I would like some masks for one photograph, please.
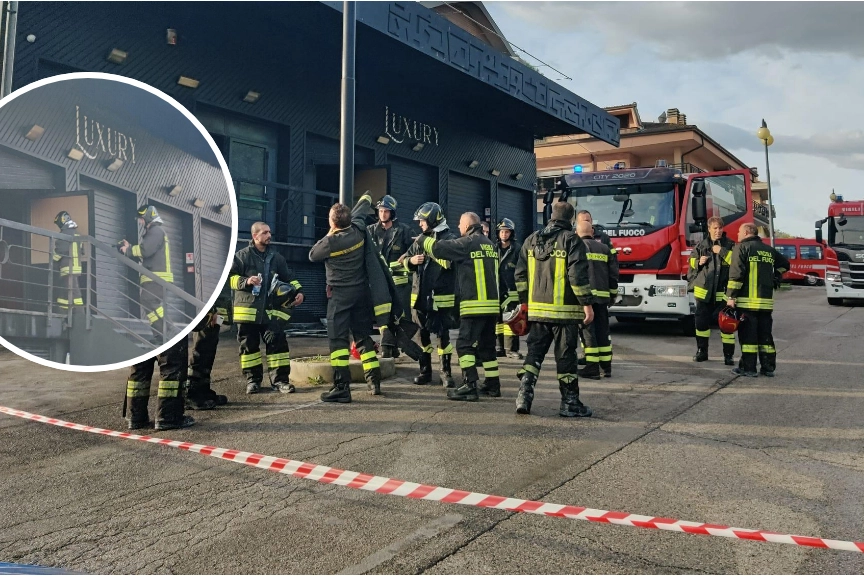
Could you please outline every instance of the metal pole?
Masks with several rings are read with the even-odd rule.
[[[356,2],[345,0],[343,4],[343,45],[341,99],[341,114],[340,187],[339,198],[341,203],[349,206],[353,205],[354,185],[354,150],[355,128],[355,43],[356,21]]]
[[[2,71],[2,79],[0,79],[0,98],[4,97],[12,92],[12,79],[16,37],[17,31],[18,1],[10,1],[8,4],[8,10],[5,42],[4,47],[4,57]]]
[[[773,249],[775,246],[775,237],[773,219],[774,221],[773,199],[772,201],[770,170],[768,154],[768,145],[766,139],[765,144],[766,170],[769,208],[769,224],[770,244]]]

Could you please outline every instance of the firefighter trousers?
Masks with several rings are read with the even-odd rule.
[[[210,389],[212,368],[216,357],[220,331],[220,326],[209,326],[202,330],[193,333],[193,342],[189,374],[188,397],[199,397],[207,394]]]
[[[532,374],[535,381],[539,375],[543,360],[553,342],[557,373],[557,379],[562,383],[578,383],[577,368],[578,324],[562,324],[542,322],[531,322],[528,336],[526,342],[528,350],[522,369],[516,375],[521,379],[526,373]]]
[[[456,346],[460,368],[465,382],[477,382],[479,378],[477,367],[478,359],[482,366],[487,383],[494,382],[499,378],[499,369],[495,346],[495,326],[497,322],[496,316],[492,315],[487,316],[479,315],[477,316],[462,316],[460,323]]]
[[[411,285],[407,283],[404,285],[397,285],[396,291],[403,313],[400,323],[408,337],[412,337],[416,333],[418,328],[411,320],[410,309]],[[380,326],[381,346],[390,346],[398,349],[398,344],[397,339],[393,332],[385,326]]]
[[[416,311],[417,317],[420,328],[419,332],[420,336],[420,341],[423,352],[420,362],[420,372],[426,374],[431,374],[432,370],[431,357],[431,352],[436,349],[432,344],[432,333],[424,327],[427,323],[426,314]],[[445,329],[436,334],[438,341],[438,346],[437,350],[441,364],[441,370],[450,374],[450,359],[454,350],[454,347],[450,340],[449,330]]]
[[[135,424],[148,424],[148,405],[151,389],[151,382],[156,364],[158,364],[160,375],[157,392],[156,421],[164,423],[179,422],[184,416],[184,392],[188,363],[188,344],[185,338],[155,358],[151,358],[137,364],[132,367],[126,390],[128,417],[129,422]]]
[[[55,300],[58,306],[63,310],[68,310],[71,299],[72,306],[83,306],[84,304],[79,282],[79,274],[61,274],[61,282],[57,289],[59,293]]]
[[[269,374],[274,387],[289,384],[290,368],[290,351],[288,342],[284,332],[275,320],[264,324],[238,323],[238,337],[241,368],[248,383],[261,385],[263,380],[263,360],[260,345],[264,334],[269,331],[273,332],[274,338],[270,344],[264,343]]]
[[[581,332],[583,339],[586,364],[589,367],[598,365],[605,372],[611,371],[612,349],[610,334],[608,306],[604,303],[596,303],[592,305],[594,313],[594,320],[587,326],[581,325]]]
[[[343,389],[350,388],[351,378],[349,364],[351,339],[353,338],[360,356],[366,382],[370,385],[380,384],[380,364],[371,335],[373,331],[374,320],[371,290],[367,284],[353,287],[333,287],[331,296],[328,301],[327,316],[327,330],[331,355],[331,365],[334,371],[334,384],[336,388]]]
[[[160,342],[166,342],[170,339],[166,331],[164,300],[164,288],[152,281],[141,284],[140,301],[140,305],[150,325],[153,337]]]
[[[696,300],[695,325],[697,348],[700,350],[708,350],[711,331],[711,325],[716,326],[719,313],[725,306],[725,301],[718,301],[714,303]],[[730,357],[734,356],[735,350],[735,338],[734,334],[726,334],[721,332],[721,338],[724,357]]]
[[[746,319],[740,323],[738,331],[742,352],[739,366],[743,371],[755,372],[757,367],[757,354],[762,371],[773,372],[776,368],[776,352],[772,333],[773,319],[771,310],[743,310]]]

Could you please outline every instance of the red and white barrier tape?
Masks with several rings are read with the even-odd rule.
[[[864,553],[864,542],[854,542],[784,534],[649,516],[511,498],[439,487],[333,468],[304,462],[178,441],[109,430],[73,423],[0,406],[0,413],[70,429],[167,446],[300,478],[384,494],[411,498],[571,519],[738,539],[779,543]]]

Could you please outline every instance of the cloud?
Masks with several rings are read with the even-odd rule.
[[[779,58],[785,52],[841,53],[864,59],[864,45],[861,34],[861,24],[864,20],[864,3],[857,2],[534,2],[505,2],[496,6],[522,21],[556,32],[584,33],[588,31],[598,32],[604,36],[607,54],[621,54],[634,44],[648,44],[662,59],[679,61],[716,60],[751,50],[757,51],[773,59]]]

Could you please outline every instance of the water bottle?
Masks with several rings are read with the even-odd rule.
[[[261,285],[259,284],[254,286],[253,287],[252,292],[253,296],[257,297],[260,293],[261,289]],[[261,274],[259,273],[257,276],[259,280],[259,281],[263,279]]]

